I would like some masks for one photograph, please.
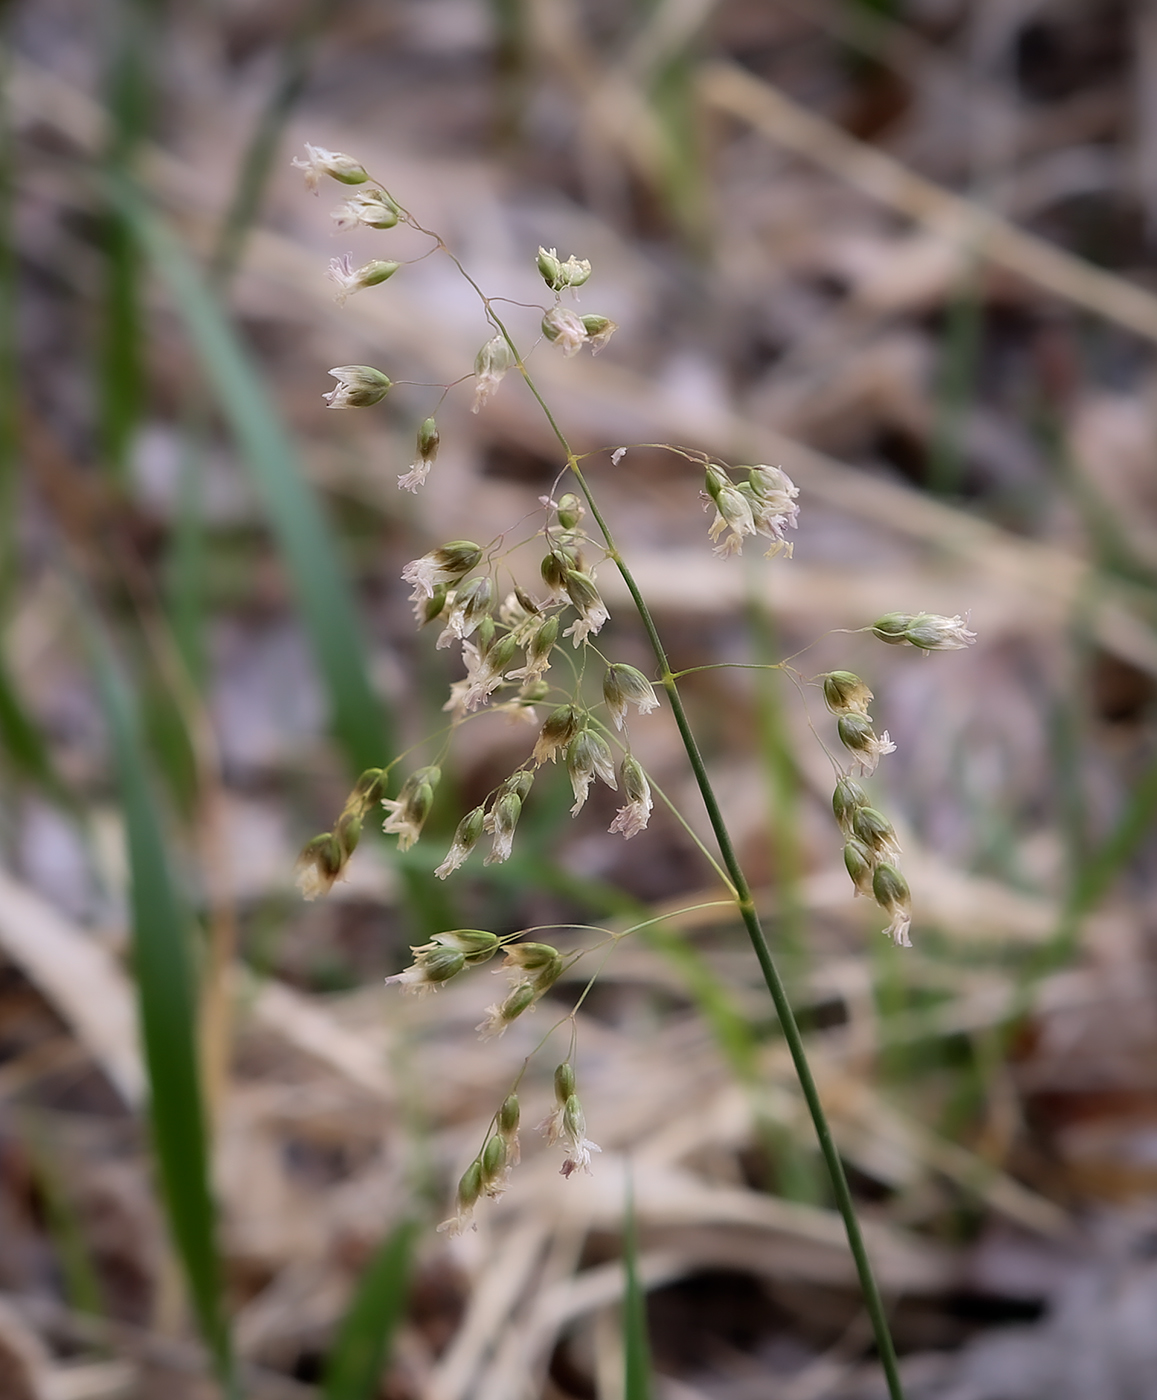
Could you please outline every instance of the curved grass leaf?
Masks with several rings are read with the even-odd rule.
[[[328,690],[333,728],[354,773],[379,764],[391,748],[383,707],[369,684],[364,643],[352,592],[318,498],[306,480],[293,443],[254,363],[186,249],[131,185],[118,181],[113,187],[117,201],[167,285],[222,412],[230,426],[264,505],[293,582],[317,664]]]
[[[149,1084],[149,1117],[169,1225],[183,1264],[193,1308],[222,1382],[229,1388],[232,1364],[222,1301],[221,1272],[215,1244],[215,1212],[209,1185],[208,1147],[196,1051],[196,993],[189,944],[191,920],[170,874],[159,811],[154,799],[138,710],[98,620],[89,617],[91,646],[121,792],[131,879],[132,965],[136,981],[140,1025]]]
[[[385,1240],[366,1268],[341,1326],[327,1362],[323,1391],[326,1400],[370,1400],[377,1394],[379,1377],[388,1359],[396,1329],[407,1297],[413,1240],[417,1228],[414,1222],[401,1222]]]

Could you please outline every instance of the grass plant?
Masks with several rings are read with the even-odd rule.
[[[335,826],[306,844],[300,859],[301,885],[307,899],[326,893],[354,854],[364,821],[380,802],[388,814],[384,827],[406,852],[418,841],[434,803],[451,739],[491,697],[511,710],[555,702],[530,756],[459,823],[450,852],[435,874],[444,880],[465,862],[486,832],[494,838],[487,865],[509,860],[523,807],[543,763],[563,758],[580,811],[596,778],[627,799],[609,830],[630,839],[646,827],[653,804],[651,784],[632,752],[626,717],[632,704],[644,717],[661,704],[652,682],[633,667],[611,661],[593,641],[609,618],[585,552],[595,549],[621,576],[654,656],[658,685],[675,721],[717,848],[717,857],[695,838],[746,929],[806,1103],[845,1229],[891,1397],[902,1395],[894,1346],[846,1177],[789,996],[770,947],[656,622],[588,479],[589,457],[574,452],[504,318],[439,235],[427,229],[353,157],[310,146],[300,164],[312,189],[327,177],[356,190],[334,214],[340,227],[361,224],[388,230],[402,221],[449,258],[477,296],[493,334],[477,353],[473,412],[481,410],[511,370],[517,371],[547,420],[564,461],[550,495],[540,498],[546,522],[524,542],[547,549],[539,570],[549,596],[540,602],[518,583],[500,606],[497,584],[523,542],[451,540],[405,567],[417,623],[444,625],[439,648],[460,642],[468,675],[450,690],[451,725],[433,763],[414,769],[391,799],[392,771],[406,755],[362,774]],[[892,919],[889,930],[898,944],[908,944],[908,889],[896,866],[893,828],[849,775],[853,766],[867,773],[895,746],[874,731],[867,710],[873,694],[856,674],[837,670],[818,677],[850,761],[847,770],[829,753],[836,774],[835,815],[847,834],[846,860],[857,892],[871,893]],[[584,953],[565,954],[538,939],[548,926],[501,937],[479,928],[442,931],[414,950],[414,965],[386,980],[426,992],[503,951],[513,987],[478,1029],[495,1036],[533,1007]],[[704,473],[706,498],[716,511],[710,534],[719,555],[741,554],[744,537],[770,538],[769,556],[791,552],[783,531],[796,523],[795,488],[777,467],[731,468],[701,453],[666,447]],[[591,263],[539,248],[536,266],[555,301],[542,309],[541,337],[570,357],[588,344],[597,354],[616,328],[606,316],[573,312],[566,296],[591,278]],[[458,1183],[456,1214],[442,1226],[456,1233],[468,1224],[481,1197],[501,1195],[518,1154],[520,1073],[486,1131],[480,1150]],[[554,1073],[555,1107],[544,1128],[566,1151],[563,1176],[589,1169],[593,1152],[576,1086],[574,1018],[611,949],[628,932],[593,929],[603,954],[570,1016],[570,1049]],[[889,613],[870,628],[881,641],[933,650],[966,646],[973,638],[959,618]],[[391,391],[391,378],[372,366],[346,365],[330,371],[338,386],[325,396],[332,409],[373,408]],[[330,264],[342,301],[395,275],[401,264],[378,260],[354,270],[348,258]],[[417,460],[398,486],[419,491],[434,464],[440,435],[433,415],[418,429]],[[603,668],[601,716],[583,695],[586,666]],[[568,666],[573,678],[559,690],[544,679],[555,660]],[[801,679],[788,661],[765,667]],[[599,533],[590,536],[581,525],[588,511]],[[610,740],[623,754],[616,773]],[[621,446],[611,456],[617,466],[629,450]],[[578,490],[557,495],[564,482]]]

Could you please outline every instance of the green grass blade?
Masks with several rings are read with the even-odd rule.
[[[134,189],[121,182],[114,187],[127,218],[168,287],[222,411],[233,432],[267,511],[295,587],[315,657],[329,695],[333,728],[355,773],[379,763],[392,748],[382,705],[369,684],[364,644],[353,594],[317,496],[306,481],[295,448],[255,365],[187,251]]]
[[[36,781],[53,797],[64,803],[70,802],[64,784],[57,773],[42,733],[27,711],[13,684],[6,660],[0,653],[0,740],[15,766],[23,775]]]
[[[209,277],[215,287],[224,287],[230,279],[240,259],[245,239],[257,216],[285,125],[304,88],[312,46],[331,10],[330,0],[311,0],[303,9],[283,51],[278,76],[260,116],[242,162],[231,203],[224,217],[210,264]]]
[[[126,485],[132,440],[142,412],[145,391],[140,297],[140,256],[136,236],[122,209],[113,204],[104,212],[102,241],[105,260],[105,281],[100,353],[97,367],[99,431],[105,462],[114,479]],[[104,165],[112,175],[128,173],[149,125],[152,106],[150,51],[156,47],[157,6],[154,0],[120,0],[110,17],[112,50],[105,82],[110,127]]]
[[[196,1050],[196,995],[189,943],[191,920],[170,874],[160,815],[154,799],[139,713],[98,620],[90,619],[92,650],[121,793],[131,878],[132,964],[137,986],[139,1016],[149,1087],[151,1129],[169,1224],[183,1264],[196,1317],[223,1382],[231,1375],[230,1349],[223,1309],[221,1272],[215,1244],[215,1211],[210,1191],[208,1146]]]
[[[323,1389],[324,1400],[371,1400],[377,1395],[379,1378],[389,1358],[393,1340],[407,1298],[413,1242],[417,1227],[414,1222],[404,1221],[386,1238],[364,1272],[328,1358]]]
[[[624,1373],[624,1400],[651,1400],[653,1386],[650,1347],[646,1311],[646,1297],[638,1276],[637,1222],[635,1214],[633,1181],[628,1175],[627,1194],[625,1210],[623,1248],[625,1280],[623,1311]]]
[[[14,228],[15,182],[15,139],[9,109],[9,88],[11,77],[11,52],[5,43],[4,24],[0,31],[0,605],[7,605],[17,579],[16,500],[18,473],[18,403],[19,365],[17,319],[18,267]],[[11,19],[5,12],[0,18],[0,24]]]

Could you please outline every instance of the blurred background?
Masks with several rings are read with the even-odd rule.
[[[1126,0],[38,0],[3,7],[0,233],[0,1390],[6,1400],[179,1400],[216,1395],[327,1400],[635,1400],[623,1379],[624,1218],[630,1177],[655,1400],[868,1400],[885,1392],[813,1137],[741,927],[718,908],[675,914],[721,894],[692,837],[707,831],[667,708],[632,726],[636,750],[692,830],[663,807],[630,846],[606,833],[616,797],[601,789],[573,822],[565,774],[541,772],[508,863],[433,881],[459,816],[525,757],[536,731],[502,713],[473,722],[453,749],[423,841],[405,856],[371,830],[329,899],[306,905],[292,883],[299,846],[334,821],[356,773],[414,747],[395,779],[430,759],[454,662],[414,629],[402,565],[445,540],[496,537],[531,513],[563,463],[539,409],[513,375],[476,419],[466,383],[440,409],[441,454],[418,496],[397,491],[420,423],[490,334],[476,296],[441,255],[335,306],[330,257],[416,259],[430,244],[413,230],[333,232],[334,182],[311,198],[290,161],[308,142],[356,156],[454,250],[487,294],[540,303],[539,243],[594,263],[581,303],[621,326],[598,360],[538,349],[531,366],[578,451],[662,442],[784,468],[801,489],[794,559],[713,559],[694,467],[656,448],[592,456],[589,477],[650,600],[676,668],[771,662],[816,642],[797,666],[860,672],[897,747],[870,786],[899,831],[915,909],[911,952],[884,939],[880,911],[852,898],[830,809],[832,719],[780,672],[714,668],[686,678],[687,700],[799,1012],[890,1307],[908,1395],[933,1400],[1134,1400],[1157,1395],[1156,678],[1157,674],[1157,9]],[[565,1180],[536,1133],[566,1033],[536,1055],[522,1083],[523,1165],[459,1238],[433,1231],[523,1060],[581,992],[585,962],[502,1039],[480,1047],[473,1030],[496,988],[487,967],[423,1000],[381,985],[432,931],[559,924],[564,949],[649,918],[607,961],[578,1018],[578,1080],[597,1157],[592,1175]],[[856,633],[889,609],[970,615],[976,647],[930,658]],[[328,368],[356,361],[408,382],[372,411],[327,413]],[[606,568],[606,650],[652,672],[625,594]],[[510,327],[528,346],[541,313],[512,305]]]

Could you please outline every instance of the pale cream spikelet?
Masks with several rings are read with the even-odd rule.
[[[457,825],[451,846],[446,857],[434,872],[437,878],[444,880],[464,863],[480,840],[483,833],[485,812],[483,806],[478,806],[465,815]]]
[[[504,377],[515,362],[514,356],[506,340],[501,334],[497,334],[482,346],[475,359],[476,388],[472,412],[477,413],[493,395]]]
[[[330,214],[338,231],[346,231],[360,226],[383,230],[396,226],[400,216],[399,208],[384,190],[376,187],[360,189]]]
[[[532,754],[533,761],[538,766],[547,761],[554,762],[559,752],[566,749],[579,730],[583,717],[573,704],[565,704],[555,708],[544,722]]]
[[[607,317],[596,314],[586,314],[580,318],[586,332],[587,344],[591,347],[592,354],[597,355],[604,348],[618,328],[617,323]]]
[[[613,789],[617,789],[612,755],[608,744],[602,737],[589,728],[585,728],[574,736],[567,748],[566,763],[575,801],[570,814],[576,816],[586,802],[591,784],[597,778]]]
[[[750,502],[720,468],[709,464],[705,474],[705,487],[709,502],[714,504],[716,512],[714,520],[709,529],[709,537],[714,543],[725,530],[729,531],[727,538],[715,548],[714,553],[720,556],[742,553],[742,539],[757,534]]]
[[[507,672],[509,680],[521,680],[525,685],[541,679],[546,670],[550,668],[550,658],[559,634],[559,620],[556,615],[541,619],[530,636],[526,651],[526,660],[524,666]]]
[[[589,261],[579,259],[572,253],[564,262],[559,258],[556,250],[539,247],[536,263],[539,271],[550,290],[559,293],[566,289],[584,285],[591,275],[591,265]]]
[[[398,476],[399,489],[408,490],[415,494],[425,482],[431,467],[437,456],[440,443],[440,436],[436,421],[432,416],[426,418],[418,428],[416,444],[416,460],[411,465],[407,473]]]
[[[750,504],[757,534],[770,539],[772,543],[764,557],[772,558],[781,553],[787,558],[792,557],[793,547],[785,538],[784,530],[798,528],[799,507],[795,499],[799,490],[780,468],[761,464],[749,468],[746,494]]]
[[[627,802],[618,812],[608,829],[611,834],[621,834],[627,841],[646,829],[653,805],[650,787],[643,769],[633,755],[627,754],[620,764],[619,777]]]
[[[573,1066],[568,1062],[557,1066],[554,1076],[555,1108],[539,1126],[550,1145],[562,1143],[568,1153],[559,1174],[568,1177],[579,1170],[589,1173],[592,1153],[601,1152],[601,1148],[586,1137],[585,1115],[575,1090],[576,1082]]]
[[[849,837],[844,845],[843,856],[844,864],[853,883],[855,895],[871,896],[873,892],[872,883],[875,862],[871,849],[861,841],[854,837]]]
[[[966,620],[958,616],[950,617],[927,613],[909,614],[896,612],[887,614],[877,620],[870,629],[878,639],[892,645],[911,645],[925,651],[962,649],[973,644],[977,635],[967,627]]]
[[[325,175],[347,185],[358,185],[368,181],[369,176],[363,165],[353,157],[306,143],[305,147],[306,155],[305,160],[295,156],[290,165],[305,172],[305,182],[308,189],[317,195],[320,176]]]
[[[869,799],[863,788],[848,775],[841,775],[836,784],[833,792],[832,803],[833,812],[841,830],[850,835],[852,831],[852,821],[857,808],[869,805]]]
[[[515,791],[499,795],[485,819],[486,829],[493,834],[492,847],[483,864],[489,865],[504,862],[510,858],[514,836],[522,807],[522,800]]]
[[[445,613],[445,626],[437,641],[436,649],[443,649],[449,646],[456,640],[463,641],[471,636],[480,624],[490,613],[493,604],[494,590],[492,580],[487,576],[479,576],[468,581],[456,590],[454,600]]]
[[[842,670],[826,673],[821,677],[825,703],[830,712],[837,715],[852,712],[867,716],[873,693],[863,680],[852,672]]]
[[[437,586],[454,582],[470,572],[482,558],[482,550],[470,540],[455,540],[410,562],[402,570],[402,580],[414,586],[411,601],[417,602],[424,598],[433,598]]]
[[[308,841],[297,858],[296,871],[296,883],[304,899],[311,902],[328,893],[344,868],[345,857],[337,836],[331,832],[324,832]]]
[[[659,706],[659,700],[652,684],[638,669],[625,663],[611,663],[605,671],[602,686],[604,699],[617,729],[622,730],[629,705],[634,704],[641,716],[646,716]]]
[[[559,304],[549,309],[542,319],[541,328],[546,339],[561,348],[566,359],[574,356],[588,340],[587,332],[582,320],[577,314]]]
[[[409,850],[419,839],[423,825],[433,804],[434,791],[440,781],[441,771],[435,764],[418,769],[405,781],[397,799],[381,798],[381,805],[388,814],[382,830],[387,834],[397,834],[399,838],[398,847],[400,851]]]
[[[609,618],[609,613],[590,574],[571,568],[565,572],[564,586],[568,597],[579,614],[579,618],[563,633],[573,638],[573,646],[577,648],[588,636],[597,634]]]
[[[534,1005],[536,998],[533,986],[528,982],[522,982],[516,986],[502,1002],[493,1004],[486,1009],[486,1018],[475,1027],[481,1039],[492,1039],[502,1035],[509,1025]]]
[[[504,1101],[497,1116],[496,1127],[506,1144],[507,1150],[507,1161],[510,1167],[518,1165],[520,1158],[519,1132],[520,1120],[520,1107],[518,1095],[512,1092]]]
[[[506,1139],[501,1134],[495,1134],[486,1141],[480,1157],[481,1167],[482,1191],[489,1198],[496,1199],[504,1193],[508,1184],[510,1169]]]
[[[469,1166],[460,1179],[456,1193],[456,1211],[455,1215],[439,1224],[436,1231],[453,1236],[457,1235],[467,1228],[474,1228],[472,1221],[474,1208],[482,1192],[482,1165],[480,1159],[475,1159]]]
[[[343,305],[349,296],[368,287],[379,285],[394,275],[402,264],[395,261],[374,260],[354,269],[351,256],[347,254],[339,258],[331,259],[328,270],[328,276],[339,288],[336,298],[339,305]]]
[[[878,737],[867,717],[856,712],[841,714],[836,727],[841,741],[848,750],[853,753],[862,772],[869,774],[875,771],[880,758],[895,751],[895,747],[886,731]]]
[[[854,837],[871,850],[874,860],[889,859],[900,855],[900,848],[893,825],[883,814],[873,807],[865,805],[856,808],[852,816],[852,830]]]
[[[330,409],[341,409],[370,407],[381,401],[392,387],[392,381],[382,372],[370,366],[360,365],[347,365],[333,368],[327,372],[339,382],[332,391],[321,395]]]
[[[911,904],[908,884],[901,872],[891,863],[881,862],[876,865],[873,875],[872,888],[876,901],[890,916],[890,922],[885,931],[897,946],[912,947],[909,932],[911,921]]]

